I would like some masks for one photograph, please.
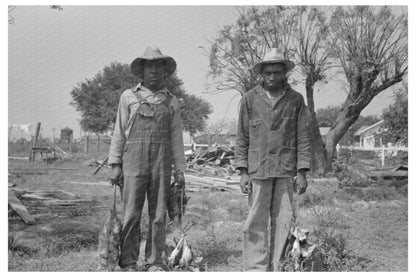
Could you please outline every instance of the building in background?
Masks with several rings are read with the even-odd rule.
[[[60,140],[62,142],[70,143],[73,139],[73,130],[68,127],[64,127],[66,128],[61,129]]]
[[[382,126],[383,120],[381,120],[370,126],[363,126],[358,129],[354,134],[354,138],[357,145],[357,146],[365,148],[381,147],[382,145],[381,137],[377,135],[381,131],[380,129]]]

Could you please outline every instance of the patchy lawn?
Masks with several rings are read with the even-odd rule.
[[[375,186],[367,190],[349,191],[338,189],[336,179],[310,180],[310,186],[306,194],[296,197],[299,217],[299,226],[308,228],[311,232],[311,238],[321,246],[329,246],[326,255],[333,271],[408,271],[408,219],[407,198],[389,186]],[[9,271],[95,271],[99,265],[95,253],[101,223],[107,213],[104,211],[91,216],[80,216],[71,218],[39,219],[38,224],[27,226],[19,220],[9,220]],[[194,223],[187,233],[187,237],[192,246],[195,256],[203,257],[202,265],[206,271],[240,271],[242,258],[242,231],[247,213],[247,197],[237,193],[202,189],[198,192],[186,192],[191,197],[186,210],[185,221]],[[64,181],[100,182],[108,180],[110,169],[104,168],[95,176],[91,176],[96,167],[88,167],[82,163],[89,158],[84,155],[80,155],[72,161],[61,161],[48,167],[76,168],[76,170],[51,170],[49,174],[33,175],[23,175],[19,178],[12,178],[20,189],[51,189],[62,190],[76,194],[83,198],[98,200],[105,205],[111,205],[113,191],[110,186],[72,184]],[[30,164],[21,162],[9,162],[9,168],[17,168],[46,167],[43,163]],[[169,226],[168,244],[173,246],[173,237],[179,237],[179,226]],[[147,215],[144,211],[143,228],[145,232]],[[118,205],[120,214],[121,205],[119,200]]]

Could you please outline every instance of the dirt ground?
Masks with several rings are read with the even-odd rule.
[[[309,181],[309,187],[307,193],[295,199],[299,217],[298,225],[310,229],[312,237],[324,227],[342,236],[345,249],[355,261],[360,261],[360,267],[343,267],[350,270],[365,271],[408,271],[408,214],[407,197],[383,186],[383,193],[379,193],[379,189],[375,183],[373,190],[358,193],[348,193],[344,190],[339,189],[335,179],[314,179]],[[29,227],[17,218],[9,219],[9,229],[8,263],[9,271],[96,271],[98,267],[96,252],[100,226],[106,214],[105,210],[94,214],[60,218],[51,216],[37,219],[37,223]],[[185,216],[185,222],[194,222],[187,235],[196,257],[202,257],[202,269],[208,271],[241,271],[242,245],[242,231],[247,213],[247,197],[237,192],[203,189],[187,193],[190,198]],[[69,181],[95,182],[108,181],[110,170],[104,167],[95,177],[91,173],[97,168],[82,164],[91,157],[79,155],[71,160],[61,161],[49,165],[39,162],[30,165],[27,161],[9,161],[9,171],[14,168],[51,168],[48,174],[22,175],[9,178],[19,189],[62,190],[76,194],[82,198],[96,200],[110,207],[113,192],[111,186],[74,184]],[[169,226],[167,243],[173,246],[173,238],[179,235],[178,226]],[[142,224],[145,238],[147,223],[147,214],[144,212]],[[57,170],[52,168],[73,168],[77,170]],[[118,201],[118,210],[121,211],[121,205]],[[367,195],[378,195],[372,198]]]

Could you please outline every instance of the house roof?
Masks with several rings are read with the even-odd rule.
[[[358,136],[371,129],[380,125],[385,121],[383,120],[381,120],[379,121],[374,124],[370,126],[363,126],[358,129],[354,134],[354,136]]]

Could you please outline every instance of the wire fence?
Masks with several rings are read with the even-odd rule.
[[[402,147],[365,147],[347,146],[343,146],[337,145],[337,156],[347,156],[351,160],[358,160],[362,163],[371,166],[381,167],[388,166],[394,166],[402,164],[407,164],[408,160],[408,148]]]

